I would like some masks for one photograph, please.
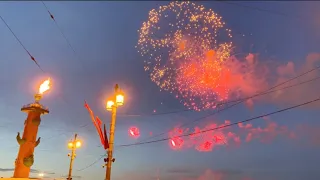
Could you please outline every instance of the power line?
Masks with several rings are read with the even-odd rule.
[[[98,162],[104,157],[105,157],[105,155],[101,155],[101,157],[89,165],[81,169],[77,170],[78,171],[82,171],[91,167]]]
[[[187,125],[192,124],[196,122],[204,119],[208,117],[212,116],[229,109],[235,106],[244,102],[248,99],[253,98],[259,96],[263,94],[267,94],[269,91],[278,87],[289,82],[299,78],[320,68],[320,66],[318,66],[316,67],[311,69],[294,77],[280,83],[266,90],[249,97],[239,100],[237,100],[237,102],[231,105],[209,114],[205,116],[203,116],[192,121],[187,123],[182,124],[180,127],[186,126]],[[146,140],[151,139],[155,139],[153,138],[161,136],[167,133],[167,131],[164,132],[160,133],[154,136],[147,138],[146,139]],[[137,142],[139,143],[143,141],[144,140]],[[315,79],[317,79],[316,77]],[[306,83],[305,81],[304,83]],[[121,144],[120,146],[122,146]]]
[[[280,110],[276,112],[270,113],[266,115],[260,116],[253,119],[245,120],[240,122],[242,122],[246,122],[263,117],[269,115],[275,114],[281,112],[298,107],[304,105],[314,102],[315,101],[314,99],[314,101],[305,103],[300,105],[294,106],[286,109]],[[82,169],[78,170],[79,171],[85,170],[86,169],[90,167],[103,158],[105,156],[101,156],[100,158],[93,163],[86,167]],[[154,114],[150,114],[153,115],[172,114],[174,113],[181,112],[181,111],[173,111],[171,112],[162,113]],[[265,9],[254,8],[257,10],[262,11],[271,12],[273,11],[263,10]],[[239,121],[238,123],[234,123],[223,127],[225,127],[226,127],[240,123]],[[210,129],[211,131],[217,129],[221,129],[222,127],[218,127],[220,128]],[[65,38],[67,42],[69,42],[68,41],[64,34],[60,31]],[[275,91],[271,91],[269,92],[265,92],[264,94],[270,93]],[[199,132],[202,133],[209,131],[210,130],[206,130],[206,131]],[[68,43],[70,47],[74,50],[70,44],[71,43]],[[184,111],[191,111],[188,109],[184,110],[181,110]],[[151,142],[146,142],[142,144],[149,143],[153,143]],[[245,7],[250,8],[252,7],[246,6],[242,6]],[[280,13],[277,14],[284,15],[286,14]],[[240,100],[235,100],[232,102],[238,101],[242,101]],[[192,134],[186,134],[188,135],[184,135],[184,136],[188,136]],[[161,141],[164,141],[169,139],[165,139]],[[53,16],[50,17],[54,20]],[[51,14],[48,9],[49,14],[51,15]],[[309,80],[308,82],[312,81],[313,80]],[[290,87],[285,87],[285,89],[288,88]],[[252,97],[259,96],[257,95],[256,95]],[[161,140],[159,140],[155,141],[158,142]],[[250,97],[249,98],[245,98],[245,99],[249,99]],[[133,145],[137,145],[139,144],[135,144]],[[319,99],[316,100],[317,102]],[[45,5],[44,2],[43,4]],[[231,102],[226,102],[229,103]],[[316,79],[318,79],[317,77]],[[304,83],[306,83],[305,81]],[[291,87],[293,87],[292,85]],[[276,91],[278,91],[277,89]],[[194,132],[193,134],[195,134]],[[55,22],[56,24],[56,21]]]
[[[11,28],[2,16],[0,14],[0,17],[3,22],[10,31],[15,38],[23,48],[29,56],[43,73],[47,73],[46,72],[39,64],[36,60],[27,49],[20,39],[18,37]],[[57,23],[54,17],[49,10],[45,3],[42,0],[42,2],[44,6],[48,12],[51,18],[52,19],[53,19],[56,25],[63,37],[66,41],[72,50],[75,54],[76,56],[76,53],[74,49],[71,45],[69,41]],[[60,94],[61,99],[66,103],[69,104],[64,97]],[[86,124],[79,127],[79,128],[83,128],[89,125],[91,123],[86,123]]]
[[[77,54],[75,50],[66,36],[63,32],[59,25],[58,24],[55,18],[51,12],[50,11],[48,7],[44,2],[45,1],[41,1],[43,5],[47,11],[50,17],[54,22],[57,28],[61,34],[63,38],[64,38],[68,45],[71,49],[76,57],[78,58]]]
[[[23,48],[29,56],[31,59],[38,67],[43,73],[46,73],[36,60],[27,49],[20,39],[18,37],[11,28],[2,16],[0,14],[0,17],[3,23],[4,23],[11,33]],[[66,98],[64,98],[60,95],[61,98],[68,104],[65,99]],[[87,124],[81,127],[80,128],[86,127],[89,124]],[[56,137],[54,136],[52,137],[50,137],[50,139],[54,137]],[[62,134],[57,135],[59,136]]]
[[[281,12],[272,10],[264,9],[257,7],[250,6],[246,5],[233,2],[228,1],[216,0],[215,1],[215,2],[227,4],[233,5],[249,9],[256,10],[262,12],[278,15],[290,18],[299,19],[300,19],[300,17],[294,16]]]
[[[313,100],[312,102],[309,102],[295,106],[275,112],[259,117],[254,118],[257,119],[265,116],[274,114],[288,110],[301,106],[314,102]],[[268,10],[257,8],[252,7],[244,5],[240,5],[240,6],[248,8],[253,8],[256,10],[262,11],[269,12],[276,14],[287,16],[286,14]],[[184,109],[186,110],[174,111],[162,113],[152,114],[146,116],[149,116],[160,115],[167,114],[171,114],[186,111],[193,111],[189,109]],[[301,83],[283,88],[284,89],[288,89],[286,88],[292,87],[309,82],[320,78],[318,77]],[[238,101],[240,101],[240,102],[231,106],[231,107],[240,103],[243,102],[243,99],[239,99],[241,100],[234,100],[233,102]],[[273,92],[278,91],[280,90],[276,90],[272,91],[267,91],[263,93],[263,94],[267,94]],[[245,98],[244,98],[245,100],[258,96],[260,96],[257,94],[251,97]],[[101,159],[102,157],[95,162],[88,167],[90,167],[91,166]],[[243,121],[241,122],[246,122],[255,119],[250,119],[248,120]],[[129,116],[142,116],[140,115],[126,115]],[[276,86],[277,87],[285,83],[287,82],[285,82]],[[228,4],[232,4],[239,5],[235,3],[230,3]],[[270,89],[269,90],[276,88],[274,87]],[[135,144],[131,144],[133,145],[137,145],[136,142]],[[224,102],[226,103],[230,103],[231,101],[229,102]],[[224,126],[227,127],[232,125],[227,125],[229,126]],[[317,101],[320,99],[318,99],[314,101]],[[148,142],[146,143],[150,143],[152,142]],[[239,121],[237,124],[240,123]],[[299,77],[294,78],[295,79]],[[202,133],[206,131],[201,132]],[[87,168],[82,169],[83,170]],[[229,2],[224,2],[227,3]],[[215,129],[210,129],[213,130]],[[159,141],[158,139],[157,142]],[[222,128],[221,126],[220,128]],[[168,140],[167,138],[166,140]]]
[[[238,125],[239,123],[243,123],[251,121],[262,118],[268,116],[283,112],[296,108],[309,104],[316,102],[320,100],[320,98],[319,98],[309,101],[293,106],[275,111],[265,114],[261,115],[248,119],[241,121],[240,121],[215,128],[207,129],[208,130],[203,130],[199,132],[185,134],[177,136],[175,137],[183,137],[197,134],[201,134],[207,132],[221,129],[226,128],[230,126]],[[124,145],[120,145],[123,147],[126,147],[140,145],[154,143],[169,140],[172,138],[165,138],[161,139],[152,141],[137,143],[128,144]]]
[[[243,101],[259,96],[263,95],[268,94],[267,92],[275,88],[287,83],[291,81],[299,78],[316,70],[320,69],[320,66],[317,66],[301,74],[290,79],[286,81],[284,81],[274,86],[267,90],[260,93],[254,94],[254,95],[239,99],[235,100],[225,101],[226,102],[217,103],[217,106],[219,106],[227,104],[234,102]],[[144,114],[129,115],[129,113],[127,116],[155,116],[162,115],[180,113],[180,112],[195,111],[192,109],[184,109],[182,110],[172,111],[160,113],[146,114],[142,115]],[[315,78],[302,83],[299,83],[293,86],[289,86],[292,87],[297,86],[317,79],[319,78]],[[125,114],[121,114],[122,116],[126,116],[127,115]],[[287,87],[284,89],[288,88],[290,87]],[[207,100],[210,101],[212,100]],[[272,92],[274,92],[273,90]]]
[[[64,32],[62,30],[54,16],[51,12],[48,7],[45,3],[44,1],[41,1],[44,7],[48,13],[50,17],[54,22],[55,25],[61,34],[63,38],[64,38],[68,45],[71,49],[76,57],[77,58],[79,59],[79,57],[76,52],[74,48],[71,44]],[[80,126],[79,128],[83,128],[88,126],[91,123],[87,123],[85,124]],[[65,102],[65,98],[62,97],[62,98]]]
[[[44,6],[48,12],[51,18],[55,23],[60,32],[65,39],[68,44],[75,54],[75,51],[73,47],[72,47],[70,43],[61,29],[58,25],[53,15],[49,10],[49,9],[43,1],[42,2]],[[154,114],[150,114],[151,116],[155,115],[159,115],[172,114],[187,111],[193,111],[189,109],[185,109],[183,110],[175,111],[160,113]],[[13,32],[9,26],[7,24],[2,17],[1,18],[7,26],[12,33],[16,38],[25,50],[30,56],[33,60],[34,59],[29,52],[17,37]],[[260,96],[258,95],[253,95],[255,96],[245,98],[243,99],[230,101],[226,102],[218,103],[218,105],[220,105],[227,104],[231,102],[235,102],[252,98],[253,97]],[[81,128],[88,126],[91,123],[88,123],[80,127]],[[42,69],[36,61],[34,61],[42,71],[43,71]],[[150,115],[145,115],[148,116]]]
[[[278,89],[271,91],[270,91],[252,96],[253,97],[269,94],[275,92],[276,92],[287,89],[298,86],[314,81],[320,79],[320,77],[316,77],[311,79],[310,79],[299,83],[288,86]],[[60,134],[52,136],[51,136],[48,138],[45,139],[50,139],[55,137],[57,136],[66,135],[66,133],[60,133]],[[231,101],[228,102],[234,102],[248,99],[249,98],[244,98],[242,99]],[[79,128],[83,128],[87,126],[92,123],[88,123],[86,124],[79,127]],[[156,137],[157,137],[161,135],[162,135],[164,134],[160,134],[155,136]],[[101,145],[97,146],[100,147],[101,147]],[[60,131],[62,130],[57,130]],[[216,113],[218,113],[217,111]],[[154,138],[154,136],[152,137]]]
[[[251,97],[261,96],[259,95],[264,95],[279,91],[287,89],[301,85],[314,81],[320,79],[320,77],[316,77],[311,79],[310,79],[299,83],[284,87],[280,89],[277,89],[272,91],[268,91],[263,93],[257,94]],[[188,123],[186,123],[180,126],[181,127],[186,126],[186,125],[194,123],[198,121],[206,118],[228,109],[238,104],[249,98],[244,98],[246,99],[240,99],[240,101],[236,103],[229,106],[223,109],[218,109],[220,110],[216,111],[215,112],[210,114],[196,119]],[[145,140],[138,142],[139,143],[145,141],[149,139],[154,139],[152,138],[158,137],[165,134],[167,132],[163,132],[151,137],[145,139]],[[119,145],[115,147],[120,147],[123,145]],[[282,83],[278,84],[280,85],[284,84]],[[309,72],[312,70],[308,71]]]
[[[320,100],[320,98],[315,99],[310,101],[286,108],[282,109],[269,113],[261,115],[248,119],[225,125],[214,128],[209,129],[200,131],[198,132],[185,134],[177,136],[175,137],[183,137],[197,134],[201,134],[206,132],[213,131],[225,128],[232,126],[237,125],[240,123],[243,123],[251,121],[262,118],[266,116],[268,116],[283,112],[309,104],[316,102]],[[130,144],[120,145],[120,147],[127,147],[141,145],[155,143],[169,140],[172,138],[162,138],[164,139],[160,139],[151,141],[135,143]],[[92,166],[97,163],[97,162],[103,158],[103,156],[100,157],[100,158],[88,166],[77,171],[81,171],[86,169]]]
[[[24,45],[14,32],[10,27],[3,17],[0,15],[0,17],[2,21],[10,31],[11,33],[23,48],[29,56],[31,59],[38,67],[42,72],[45,72],[41,67],[36,60],[26,48]]]
[[[260,8],[237,3],[226,1],[216,0],[216,2],[222,3],[229,4],[237,6],[246,8],[255,10],[269,13],[278,15],[290,17],[289,15],[282,12],[281,12],[270,10]],[[132,115],[127,115],[123,114],[122,116],[155,116],[160,115],[173,114],[181,112],[183,112],[194,111],[191,109],[183,109],[185,110],[170,111],[172,112],[157,113],[142,115],[136,115],[138,114]],[[216,105],[218,106],[230,103],[231,102],[236,102],[240,100],[232,100],[234,101],[230,101],[219,103]],[[320,68],[320,66],[312,70],[310,71],[313,71]],[[248,98],[243,98],[246,100],[251,98],[253,97],[246,97]],[[258,96],[260,95],[254,95],[254,97]],[[282,85],[282,84],[279,84],[279,86]],[[285,83],[287,82],[282,83],[284,84]],[[209,99],[208,101],[210,101]]]
[[[266,94],[271,90],[282,85],[287,83],[291,81],[299,78],[307,74],[319,69],[320,67],[320,66],[317,66],[317,67],[310,69],[310,70],[303,73],[299,75],[288,80],[278,84],[275,86],[266,91],[249,97],[243,99],[239,99],[242,100],[247,100],[251,98],[256,97],[261,95]],[[294,85],[290,86],[289,86],[285,88],[292,87],[303,84],[309,82],[310,82],[319,78],[320,77],[316,77],[316,78],[299,83],[293,86]],[[234,102],[239,101],[239,100],[236,100],[232,101],[228,101],[230,102]],[[273,90],[272,92],[274,92]]]
[[[42,1],[41,1],[43,5],[47,11],[50,16],[50,17],[54,22],[61,34],[68,44],[69,46],[75,54],[76,56],[77,54],[66,36],[63,32],[61,28],[59,26],[56,20],[53,15],[50,11],[47,5]],[[124,114],[119,116],[131,116],[129,117],[136,116],[150,116],[161,115],[172,114],[181,112],[194,111],[191,109],[183,109],[185,110],[172,111],[170,112],[158,113],[143,115],[128,115]],[[278,13],[280,12],[274,11],[263,9],[258,8],[245,5],[229,2],[227,2],[223,1],[223,3],[231,4],[243,7],[257,10],[261,11],[265,11],[266,12],[280,14]],[[218,106],[221,105],[231,103],[229,102],[222,102],[224,103],[219,103]],[[281,15],[285,15],[287,14],[280,13]],[[235,100],[232,102],[238,101],[240,100]],[[248,97],[249,100],[252,97]],[[90,124],[86,124],[85,126],[89,125]],[[216,2],[220,2],[222,1],[218,1]]]

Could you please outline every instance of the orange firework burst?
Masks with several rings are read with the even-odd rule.
[[[161,89],[176,93],[187,107],[197,110],[214,108],[217,100],[225,100],[228,96],[228,89],[223,84],[222,76],[226,70],[223,69],[223,63],[229,59],[232,46],[231,40],[231,30],[224,28],[224,23],[219,15],[201,5],[199,6],[194,3],[186,2],[172,2],[168,5],[164,6],[160,6],[157,10],[154,9],[149,12],[149,17],[148,21],[144,22],[139,32],[139,38],[137,47],[142,56],[146,58],[144,69],[150,73],[151,80],[157,84]]]

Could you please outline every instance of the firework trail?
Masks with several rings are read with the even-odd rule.
[[[216,107],[217,102],[222,101],[228,98],[228,90],[224,82],[225,74],[229,71],[222,66],[229,58],[232,47],[231,36],[231,30],[224,28],[225,24],[220,16],[211,10],[199,5],[189,2],[172,2],[168,5],[159,7],[150,11],[148,20],[144,23],[139,31],[138,50],[144,58],[145,65],[144,69],[150,73],[151,80],[157,84],[161,89],[176,93],[176,97],[180,99],[183,104],[191,109],[197,110],[206,109],[211,109]]]

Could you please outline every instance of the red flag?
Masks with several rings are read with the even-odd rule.
[[[102,133],[101,126],[101,121],[97,116],[97,121],[94,117],[94,114],[90,107],[89,106],[86,102],[85,100],[85,105],[84,105],[87,109],[90,115],[92,121],[95,127],[100,138],[100,139],[102,146],[105,146],[104,142],[105,144],[105,141]]]
[[[104,144],[104,148],[107,149],[109,148],[108,138],[107,135],[106,126],[104,123],[104,136],[105,140]]]
[[[100,120],[98,116],[97,115],[96,120],[98,125],[101,126],[102,125],[102,121]]]
[[[105,143],[104,139],[104,135],[102,134],[101,125],[102,123],[100,119],[98,118],[100,117],[96,117],[96,122],[97,126],[96,127],[98,134],[99,135],[102,146],[104,146],[104,141]]]
[[[88,104],[87,105],[86,100],[84,106],[84,107],[88,109],[89,111],[90,108]]]

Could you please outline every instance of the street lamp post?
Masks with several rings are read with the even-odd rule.
[[[77,139],[77,134],[75,134],[74,139],[74,140],[68,143],[68,146],[71,150],[71,156],[69,153],[68,156],[70,156],[70,163],[68,176],[67,180],[72,180],[72,174],[73,162],[76,156],[76,152],[75,154],[76,149],[80,147],[81,146],[81,142],[78,140]]]
[[[107,159],[105,160],[106,162],[106,179],[104,180],[110,180],[111,178],[111,167],[112,163],[116,160],[113,158],[114,138],[115,129],[116,121],[116,115],[117,109],[118,107],[123,105],[124,103],[124,95],[122,91],[120,89],[117,83],[115,86],[115,92],[114,96],[107,101],[106,108],[109,111],[111,111],[110,133],[109,140],[109,147],[107,151]]]

